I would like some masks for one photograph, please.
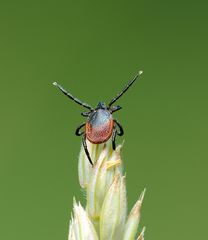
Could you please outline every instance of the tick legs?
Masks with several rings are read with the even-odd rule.
[[[86,154],[89,161],[92,166],[93,166],[93,164],[91,160],[89,152],[87,148],[86,138],[86,134],[84,132],[80,132],[80,129],[86,124],[84,123],[83,123],[76,129],[75,134],[78,136],[84,135],[82,137],[82,143]]]
[[[142,71],[138,71],[140,72],[128,83],[120,93],[115,96],[117,97],[115,97],[110,101],[109,106],[109,107],[121,97],[129,88],[135,81],[142,73]]]
[[[91,160],[89,152],[87,148],[86,138],[86,134],[85,133],[82,137],[82,141],[85,152],[91,165],[93,166],[92,160]]]
[[[61,90],[65,95],[78,104],[90,110],[94,109],[89,105],[86,103],[85,103],[78,99],[73,96],[72,95],[72,94],[68,92],[60,85],[56,82],[54,82],[53,85],[59,88],[60,92]]]
[[[84,135],[82,137],[82,143],[86,154],[89,161],[92,166],[93,166],[92,160],[91,160],[89,152],[87,148],[86,138],[86,134],[84,132],[80,132],[80,129],[84,126],[85,126],[86,123],[83,123],[76,129],[75,134],[78,136]]]
[[[121,109],[122,109],[122,107],[118,105],[116,106],[114,106],[110,108],[111,112],[113,113]]]
[[[114,151],[116,149],[116,145],[115,141],[116,139],[117,131],[116,127],[114,127],[112,135],[112,147]]]
[[[119,129],[119,133],[116,133],[120,136],[122,136],[124,133],[124,131],[121,125],[118,121],[114,119],[114,123],[115,122]]]
[[[86,124],[84,123],[83,123],[76,129],[75,134],[75,135],[80,136],[85,132],[80,132],[80,129]]]
[[[82,112],[81,115],[85,117],[88,117],[89,116],[91,112]]]
[[[118,121],[114,119],[115,124],[116,124],[113,129],[112,138],[112,146],[114,151],[116,148],[116,144],[115,139],[116,141],[116,135],[119,134],[117,135],[122,136],[124,133],[123,129],[121,125]],[[119,130],[119,132],[117,132],[116,125],[118,126]]]

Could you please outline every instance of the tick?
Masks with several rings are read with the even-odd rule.
[[[99,102],[96,108],[94,108],[78,99],[73,96],[68,92],[60,85],[56,82],[53,83],[53,85],[57,86],[65,95],[78,104],[88,109],[88,111],[80,113],[82,116],[87,117],[87,121],[83,123],[76,129],[75,134],[78,136],[82,136],[82,143],[86,154],[92,166],[93,164],[87,146],[86,139],[88,139],[91,143],[96,144],[100,144],[106,142],[112,136],[112,147],[114,151],[116,149],[116,145],[115,141],[117,135],[121,136],[125,133],[121,125],[117,120],[113,118],[112,114],[122,108],[118,105],[113,105],[129,88],[136,80],[142,73],[142,71],[138,71],[140,72],[130,81],[128,83],[123,89],[120,93],[119,93],[112,99],[108,105],[103,102]],[[83,127],[84,131],[80,131]]]

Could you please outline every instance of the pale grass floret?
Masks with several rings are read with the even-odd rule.
[[[87,142],[90,155],[94,163],[93,168],[90,164],[82,147],[81,149],[78,166],[79,178],[80,186],[86,191],[86,205],[85,210],[81,205],[74,200],[74,213],[70,220],[69,235],[68,240],[99,240],[131,240],[135,239],[140,240],[144,240],[144,234],[145,228],[142,229],[141,233],[137,236],[138,227],[140,219],[141,207],[145,192],[144,190],[136,203],[133,207],[128,217],[127,216],[127,202],[125,177],[123,174],[122,163],[120,154],[122,146],[120,144],[115,151],[112,151],[111,142],[107,142],[109,143],[97,145]]]

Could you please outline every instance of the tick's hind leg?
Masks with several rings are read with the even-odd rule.
[[[114,151],[116,148],[116,144],[115,140],[116,140],[117,131],[116,127],[114,127],[112,135],[112,147]]]
[[[83,130],[83,132],[80,132],[80,130],[84,125],[85,127],[85,123],[82,124],[76,129],[75,134],[78,136],[84,135],[82,137],[82,143],[86,154],[89,161],[92,166],[93,166],[93,164],[91,160],[89,152],[87,148],[86,137],[86,135]]]
[[[90,156],[89,152],[87,148],[86,138],[86,134],[84,134],[82,138],[82,143],[86,154],[89,161],[92,166],[93,166],[93,163]]]
[[[124,134],[124,131],[121,125],[118,121],[114,119],[114,121],[116,125],[114,125],[112,136],[112,146],[114,151],[116,148],[116,143],[115,142],[117,133],[120,137],[121,136]],[[116,127],[118,126],[119,130],[119,132],[118,132]]]
[[[123,127],[121,125],[118,121],[114,119],[114,121],[118,127],[119,128],[119,132],[117,134],[120,136],[122,136],[124,133]]]
[[[86,124],[84,123],[83,123],[76,129],[75,134],[75,135],[80,136],[85,132],[80,132],[80,129]]]

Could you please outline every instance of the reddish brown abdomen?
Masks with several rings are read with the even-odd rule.
[[[96,144],[104,143],[105,142],[111,137],[114,123],[111,113],[107,110],[103,109],[99,109],[97,110],[91,114],[86,124],[86,136],[89,141]]]

